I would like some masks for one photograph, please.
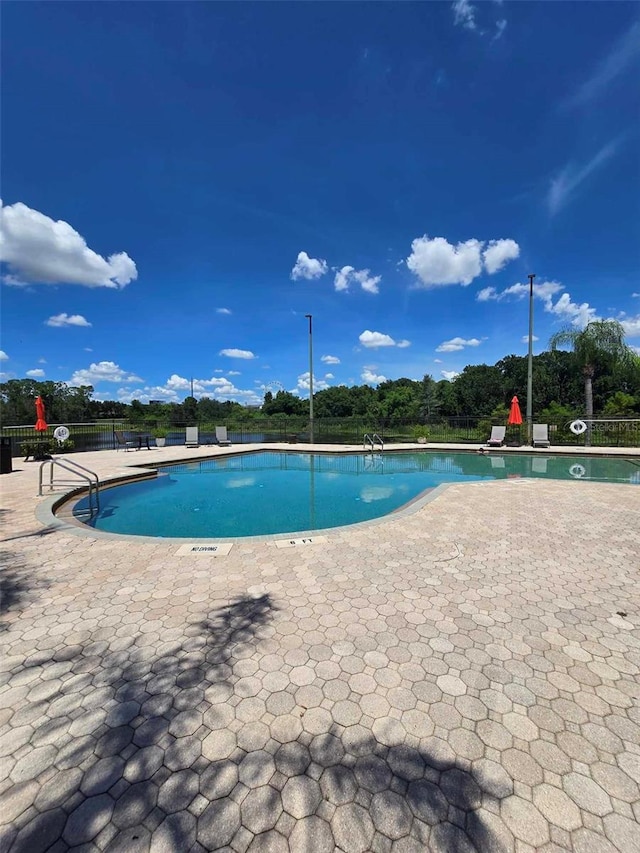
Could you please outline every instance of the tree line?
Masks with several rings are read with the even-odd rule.
[[[427,373],[420,381],[404,378],[382,382],[375,388],[368,385],[331,387],[314,393],[314,417],[319,418],[361,418],[370,422],[421,424],[458,416],[505,419],[512,396],[518,396],[523,414],[526,409],[527,357],[509,355],[494,364],[469,365],[453,380],[437,380]],[[617,417],[640,417],[640,358],[625,344],[623,331],[617,321],[594,321],[583,330],[564,330],[551,339],[551,349],[533,357],[533,411],[535,419],[552,422],[590,414]],[[239,422],[268,417],[278,419],[308,417],[309,402],[288,391],[266,392],[261,407],[247,407],[235,402],[188,397],[182,403],[93,401],[93,386],[72,387],[62,382],[40,382],[28,379],[14,379],[0,384],[0,417],[3,425],[28,424],[34,420],[34,398],[40,394],[45,403],[48,420],[52,423],[70,422],[75,423],[112,418],[143,424],[159,423],[181,425],[190,423]],[[559,345],[570,346],[571,350],[559,349]]]

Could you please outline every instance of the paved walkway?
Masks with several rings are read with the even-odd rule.
[[[273,541],[236,543],[227,556],[178,556],[176,543],[83,538],[35,520],[37,464],[14,461],[17,471],[1,478],[4,523],[0,701],[0,850],[15,853],[46,851],[238,851],[379,851],[632,853],[640,847],[640,487],[540,480],[508,480],[451,486],[417,513],[374,526],[329,533],[321,544],[280,550]],[[138,461],[185,457],[183,447],[159,451],[80,453],[74,458],[110,477]]]

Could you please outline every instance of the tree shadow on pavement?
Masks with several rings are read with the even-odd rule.
[[[426,748],[414,749],[399,743],[386,745],[360,724],[345,728],[332,723],[329,712],[317,707],[315,715],[295,705],[286,668],[273,668],[259,679],[255,651],[259,642],[267,655],[277,650],[269,623],[276,608],[269,595],[240,597],[184,628],[180,640],[150,643],[142,637],[111,643],[100,638],[82,648],[77,646],[40,662],[42,679],[30,681],[28,697],[14,714],[6,741],[12,788],[6,791],[0,847],[13,853],[75,850],[132,853],[169,851],[197,853],[219,849],[313,853],[378,849],[451,853],[491,853],[513,848],[513,838],[504,839],[504,825],[495,818],[500,799],[513,793],[508,777],[468,772],[437,747],[447,745],[433,737]],[[274,690],[289,709],[270,714],[265,703]],[[12,670],[19,684],[27,666]]]
[[[514,840],[486,806],[498,812],[499,800],[513,792],[511,784],[468,772],[427,749],[414,749],[402,744],[386,746],[359,725],[344,730],[334,725],[327,732],[314,736],[304,732],[288,742],[211,763],[201,778],[201,789],[209,803],[197,820],[197,839],[206,848],[234,846],[241,832],[255,834],[250,850],[289,850],[295,853],[330,853],[335,850],[354,851],[389,849],[396,851],[435,851],[439,853],[494,853],[511,850]]]
[[[49,581],[40,576],[35,568],[31,566],[22,554],[7,550],[0,550],[0,632],[8,629],[11,619],[21,612],[36,596],[37,590],[49,587]]]

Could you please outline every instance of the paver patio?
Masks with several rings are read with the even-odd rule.
[[[521,479],[453,485],[416,513],[374,525],[327,532],[323,543],[280,550],[272,540],[236,542],[227,556],[177,556],[177,542],[88,537],[44,526],[35,518],[38,464],[13,461],[17,471],[1,478],[3,505],[2,675],[0,681],[0,850],[15,853],[47,851],[299,851],[378,851],[634,853],[640,846],[640,487]],[[138,462],[186,457],[184,447],[160,451],[79,453],[74,458],[106,477]]]

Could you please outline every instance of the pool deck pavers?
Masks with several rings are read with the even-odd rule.
[[[640,486],[517,479],[451,485],[412,514],[392,516],[380,524],[324,532],[319,543],[278,549],[274,539],[237,541],[226,556],[179,555],[176,541],[86,536],[41,523],[44,498],[37,498],[37,463],[14,460],[14,474],[1,476],[3,537],[0,703],[0,850],[15,853],[60,851],[124,853],[202,851],[289,851],[307,853],[371,851],[632,853],[640,848]],[[83,453],[72,457],[105,478],[124,473],[131,465],[212,455],[220,450],[174,448],[148,451]]]

